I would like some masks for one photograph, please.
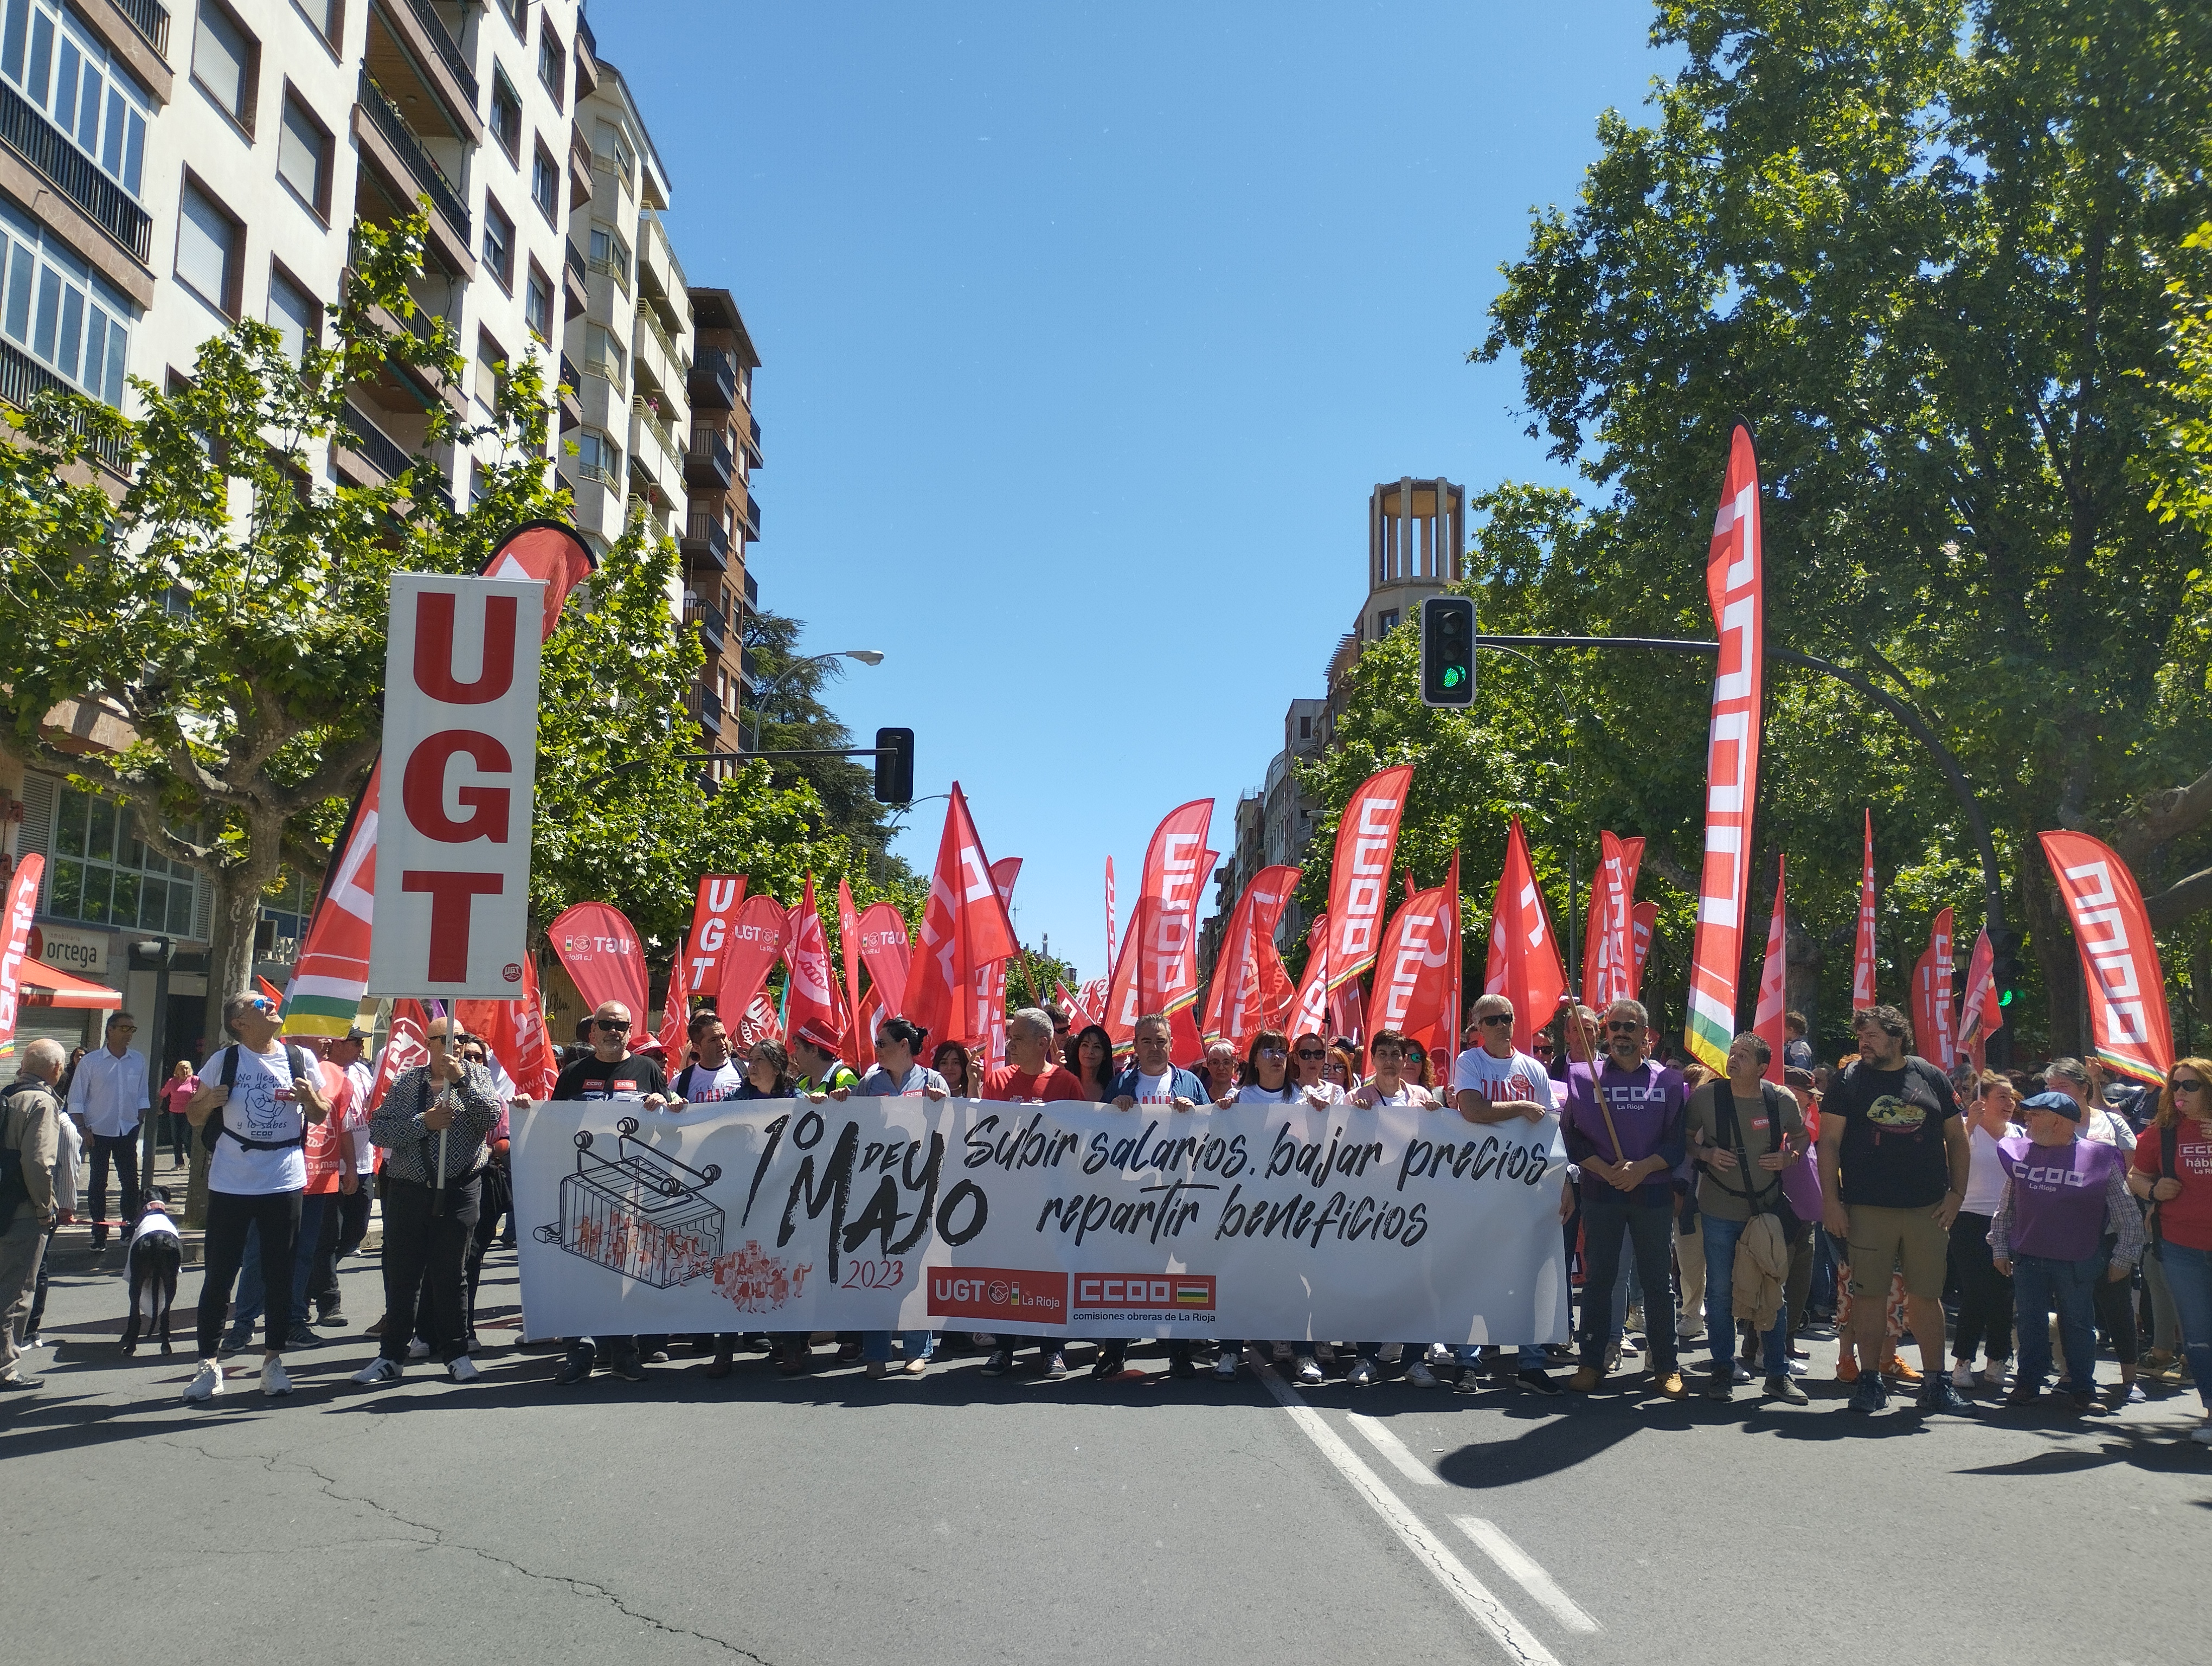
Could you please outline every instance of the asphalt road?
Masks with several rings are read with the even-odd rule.
[[[0,1402],[0,1510],[7,1524],[0,1627],[9,1660],[289,1661],[757,1663],[1042,1661],[1070,1654],[1276,1662],[1340,1653],[1589,1666],[1680,1658],[1771,1666],[1794,1659],[2199,1666],[2212,1652],[2203,1570],[2212,1552],[2212,1450],[2187,1443],[2194,1394],[2072,1424],[1985,1410],[1972,1417],[1850,1416],[1816,1344],[1810,1408],[1671,1404],[1625,1391],[1580,1402],[1495,1390],[1465,1397],[1391,1384],[1294,1391],[1273,1376],[1171,1383],[1155,1356],[1143,1381],[985,1379],[970,1354],[921,1380],[870,1381],[854,1366],[785,1383],[757,1355],[718,1383],[684,1350],[642,1386],[599,1375],[580,1390],[553,1388],[556,1357],[487,1322],[484,1381],[464,1389],[421,1365],[398,1389],[364,1393],[345,1382],[372,1351],[358,1328],[289,1359],[298,1393],[272,1404],[257,1392],[258,1352],[237,1357],[227,1393],[204,1410],[179,1402],[191,1354],[117,1356],[125,1292],[112,1248],[101,1272],[81,1251],[58,1270],[46,1320],[46,1391]],[[345,1273],[346,1306],[358,1325],[382,1307],[374,1260]],[[483,1298],[487,1320],[514,1312],[512,1258],[495,1252]],[[199,1273],[187,1268],[179,1294],[181,1340]]]

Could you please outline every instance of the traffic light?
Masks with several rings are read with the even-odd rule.
[[[1474,600],[1466,597],[1443,595],[1426,598],[1422,604],[1421,635],[1421,699],[1426,706],[1465,709],[1473,702],[1475,682],[1476,616]]]
[[[878,802],[895,806],[910,804],[913,795],[915,748],[915,732],[908,727],[885,727],[877,730],[873,798]]]
[[[2023,940],[2020,933],[2008,928],[1990,932],[1992,955],[1992,979],[2001,1008],[2010,1009],[2014,1004],[2024,968],[2017,952]]]

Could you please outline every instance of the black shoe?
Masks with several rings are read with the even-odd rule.
[[[590,1349],[571,1350],[556,1377],[556,1381],[557,1386],[571,1386],[587,1378],[595,1363],[595,1352]]]
[[[2073,1393],[2069,1397],[2072,1410],[2075,1415],[2086,1415],[2103,1408],[2098,1396],[2094,1392]]]
[[[1734,1375],[1732,1368],[1724,1362],[1720,1368],[1707,1374],[1701,1389],[1702,1395],[1706,1399],[1719,1402],[1733,1401]]]
[[[1012,1353],[1011,1349],[999,1348],[992,1353],[981,1368],[981,1375],[992,1377],[1003,1376],[1012,1367]]]
[[[1058,1348],[1053,1348],[1048,1353],[1043,1364],[1043,1373],[1048,1378],[1059,1379],[1067,1376],[1068,1369],[1064,1352]]]
[[[1117,1377],[1126,1367],[1126,1355],[1123,1352],[1102,1350],[1091,1367],[1091,1377],[1096,1380],[1104,1380]]]
[[[322,1341],[305,1323],[295,1323],[291,1328],[287,1336],[285,1345],[288,1351],[315,1347]]]
[[[631,1383],[641,1383],[648,1380],[643,1364],[635,1350],[631,1350],[617,1355],[613,1359],[611,1369],[617,1374]]]
[[[328,1329],[343,1329],[349,1323],[340,1307],[334,1305],[328,1309],[319,1311],[314,1322],[319,1326]]]
[[[234,1353],[246,1348],[252,1343],[253,1329],[250,1324],[244,1326],[234,1325],[226,1332],[221,1340],[218,1350],[219,1355]]]
[[[1918,1409],[1924,1413],[1939,1412],[1954,1414],[1966,1413],[1970,1408],[1946,1373],[1939,1371],[1925,1377],[1917,1396]]]
[[[1196,1367],[1187,1356],[1179,1356],[1170,1359],[1168,1373],[1171,1378],[1193,1379],[1197,1376]]]
[[[12,1373],[0,1378],[0,1392],[16,1392],[34,1390],[45,1387],[45,1379],[23,1377]]]
[[[2018,1410],[2035,1408],[2041,1403],[2043,1396],[2040,1388],[2024,1383],[2018,1383],[2007,1395],[2002,1403],[2007,1409]]]
[[[1556,1396],[1562,1393],[1561,1387],[1542,1369],[1526,1369],[1517,1373],[1514,1380],[1525,1389],[1547,1396]]]

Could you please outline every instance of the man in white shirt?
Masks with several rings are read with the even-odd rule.
[[[732,1056],[726,1025],[714,1011],[703,1011],[691,1017],[687,1031],[695,1055],[694,1061],[674,1073],[670,1088],[674,1099],[686,1104],[696,1104],[736,1099],[742,1096],[746,1079],[744,1066]]]
[[[1459,1055],[1451,1074],[1455,1105],[1465,1120],[1480,1125],[1496,1125],[1520,1119],[1534,1125],[1556,1114],[1556,1099],[1552,1079],[1544,1064],[1512,1047],[1516,1012],[1511,1000],[1503,994],[1485,994],[1475,1002],[1465,1038],[1474,1043]],[[1547,1374],[1546,1350],[1540,1346],[1525,1345],[1519,1348],[1516,1381],[1529,1390],[1549,1395],[1560,1391]],[[1473,1394],[1480,1389],[1479,1349],[1470,1346],[1458,1349],[1462,1366],[1458,1391]],[[1563,1180],[1560,1219],[1571,1213],[1571,1196]]]
[[[106,1190],[110,1164],[114,1165],[119,1180],[121,1220],[127,1234],[141,1207],[137,1140],[142,1118],[151,1104],[148,1060],[129,1045],[138,1026],[132,1014],[118,1010],[106,1021],[105,1046],[87,1054],[79,1063],[70,1089],[67,1110],[85,1136],[92,1158],[88,1198],[93,1248],[102,1249],[107,1239]]]

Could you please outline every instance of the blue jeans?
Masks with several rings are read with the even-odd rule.
[[[886,1330],[861,1332],[862,1358],[868,1362],[889,1362],[892,1358],[892,1342],[895,1335],[903,1346],[905,1357],[909,1359],[930,1358],[933,1347],[933,1332],[925,1329],[895,1332]]]
[[[2166,1243],[2157,1252],[2177,1310],[2187,1359],[2204,1409],[2212,1412],[2212,1252]]]
[[[1732,1310],[1733,1271],[1737,1246],[1749,1223],[1721,1219],[1709,1212],[1701,1212],[1706,1277],[1705,1300],[1709,1335],[1733,1339]],[[1763,1334],[1762,1343],[1765,1377],[1780,1377],[1787,1375],[1787,1302],[1784,1298],[1770,1329]],[[1714,1369],[1733,1377],[1735,1349],[1723,1344],[1713,1349]]]
[[[2051,1370],[2049,1317],[2055,1303],[2069,1377],[2069,1391],[2077,1395],[2094,1393],[2095,1355],[2094,1301],[2096,1282],[2105,1276],[2109,1263],[2101,1249],[2074,1262],[2031,1255],[2017,1256],[2014,1262],[2018,1387],[2039,1392]]]

